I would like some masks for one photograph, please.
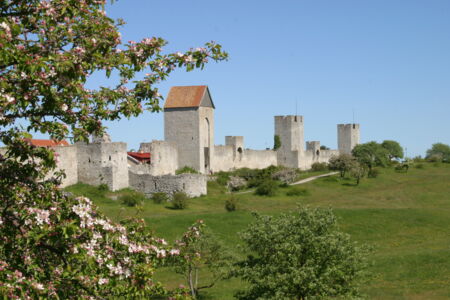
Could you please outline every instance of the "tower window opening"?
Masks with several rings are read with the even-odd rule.
[[[243,151],[241,147],[240,146],[237,150],[238,153],[242,154]]]
[[[317,157],[318,156],[320,155],[320,151],[318,149],[316,152]]]
[[[111,161],[111,156],[109,156],[109,161]]]
[[[297,116],[294,117],[294,122],[297,122]]]
[[[353,124],[353,129],[355,129],[356,128],[356,124]]]

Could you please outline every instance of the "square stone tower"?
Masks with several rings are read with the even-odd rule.
[[[338,149],[340,153],[351,154],[352,149],[358,144],[360,143],[360,125],[358,124],[339,124],[337,125],[338,137]]]
[[[275,135],[279,136],[281,143],[281,147],[277,151],[277,156],[278,164],[289,167],[299,167],[299,154],[304,152],[304,129],[303,116],[291,115],[286,116],[275,116]]]
[[[164,128],[165,140],[175,145],[178,151],[178,166],[181,168],[185,166],[191,167],[202,173],[209,173],[211,168],[214,148],[214,111],[215,107],[207,86],[176,86],[171,88],[167,97],[164,108]]]

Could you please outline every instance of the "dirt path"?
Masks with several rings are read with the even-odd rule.
[[[338,172],[329,172],[331,173],[321,174],[323,175],[318,175],[306,178],[290,184],[288,185],[297,185],[302,184],[315,180],[319,178],[331,176],[340,173]],[[233,194],[244,194],[254,192],[254,188],[253,190],[249,190],[241,192],[235,193]]]

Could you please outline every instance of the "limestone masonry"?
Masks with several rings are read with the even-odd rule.
[[[257,150],[245,149],[243,136],[225,136],[225,145],[215,145],[214,136],[214,105],[208,86],[179,86],[171,88],[164,107],[164,141],[153,141],[149,143],[142,143],[138,153],[127,152],[127,144],[122,142],[111,142],[109,136],[94,139],[89,143],[77,143],[73,145],[52,147],[57,154],[59,168],[65,170],[67,176],[63,182],[63,187],[80,182],[94,185],[107,184],[112,191],[128,187],[138,190],[148,195],[157,192],[171,193],[184,190],[189,196],[198,196],[206,193],[206,175],[221,171],[226,171],[244,167],[251,168],[264,168],[272,165],[303,169],[309,169],[314,162],[327,162],[332,156],[341,153],[350,153],[354,146],[358,144],[360,139],[359,124],[341,124],[337,125],[338,150],[321,150],[319,141],[304,141],[304,116],[275,116],[275,135],[279,136],[282,146],[276,150]],[[175,175],[175,170],[187,166],[196,169],[200,174],[189,174]]]

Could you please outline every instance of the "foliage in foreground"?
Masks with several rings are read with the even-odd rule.
[[[86,141],[91,134],[100,135],[105,131],[101,121],[112,121],[141,114],[145,109],[155,112],[162,110],[159,104],[162,98],[156,85],[177,68],[184,68],[188,71],[203,67],[209,59],[219,61],[227,57],[219,45],[212,42],[184,53],[162,53],[167,41],[157,37],[145,38],[139,42],[122,43],[118,27],[124,23],[105,16],[106,0],[65,1],[24,0],[20,1],[1,1],[0,24],[0,142],[6,146],[6,152],[0,155],[0,295],[6,298],[37,299],[98,298],[147,298],[158,295],[170,296],[153,278],[153,272],[168,256],[170,249],[153,237],[140,220],[115,224],[100,214],[87,198],[71,198],[60,193],[58,186],[65,175],[54,171],[57,159],[51,149],[35,147],[29,143],[30,132],[40,132],[57,141],[70,137],[75,141]],[[97,89],[87,89],[85,83],[93,73],[115,75],[108,86]],[[143,80],[134,80],[136,73],[144,74]],[[178,290],[172,296],[182,296]]]
[[[256,221],[247,228],[241,235],[250,254],[245,260],[238,263],[234,275],[239,277],[248,282],[249,286],[247,290],[241,291],[236,295],[238,299],[313,299],[327,297],[347,296],[352,297],[358,295],[358,284],[364,276],[367,265],[366,259],[367,249],[351,241],[348,235],[338,231],[336,227],[336,219],[331,210],[300,208],[294,214],[283,214],[279,217],[263,216],[255,214]]]

